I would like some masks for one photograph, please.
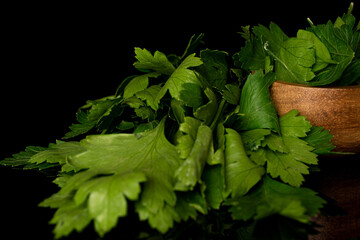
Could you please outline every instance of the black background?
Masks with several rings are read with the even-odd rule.
[[[205,33],[205,47],[227,51],[232,54],[240,50],[244,43],[238,33],[243,25],[269,24],[273,20],[290,36],[295,36],[297,29],[309,26],[305,18],[310,17],[314,23],[324,23],[329,19],[334,20],[348,9],[349,1],[314,1],[246,1],[233,1],[182,2],[168,1],[154,6],[153,1],[130,3],[123,2],[117,5],[93,3],[73,4],[50,4],[26,5],[20,4],[6,7],[1,26],[2,56],[0,107],[0,130],[1,135],[0,160],[22,150],[28,145],[45,146],[49,143],[61,138],[67,131],[69,126],[74,120],[77,109],[89,99],[95,99],[114,94],[117,87],[124,78],[134,72],[132,65],[134,61],[134,47],[146,48],[151,51],[159,50],[167,54],[173,53],[181,55],[191,35],[195,33]],[[52,226],[47,225],[54,211],[37,207],[37,204],[58,190],[51,179],[38,172],[16,170],[0,167],[0,208],[1,214],[0,239],[19,239],[25,236],[30,239],[52,239]],[[360,2],[356,0],[354,15],[359,16]]]

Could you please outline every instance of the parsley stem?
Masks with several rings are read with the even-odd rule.
[[[210,126],[210,127],[213,131],[217,125],[219,118],[221,115],[223,111],[227,105],[225,99],[222,99],[220,103],[215,116]]]

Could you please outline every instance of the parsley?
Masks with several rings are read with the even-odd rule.
[[[357,84],[360,76],[359,59],[359,46],[360,40],[359,21],[356,26],[356,19],[352,14],[353,4],[351,4],[348,12],[341,17],[338,17],[335,22],[329,21],[325,24],[320,24],[316,25],[309,20],[310,26],[305,30],[299,29],[296,37],[288,37],[281,29],[278,25],[272,22],[268,28],[262,25],[254,26],[252,33],[249,27],[243,27],[244,34],[242,33],[246,40],[246,44],[239,53],[234,55],[235,63],[245,69],[252,70],[263,69],[268,71],[269,67],[274,69],[278,80],[304,84],[312,86],[333,85],[343,86]]]
[[[247,130],[267,128],[278,132],[280,131],[279,126],[277,114],[275,107],[270,98],[270,95],[268,89],[275,80],[275,74],[269,73],[262,77],[262,73],[259,71],[253,75],[249,75],[249,76],[242,90],[242,92],[239,107],[239,111],[241,114],[234,127],[238,130]]]
[[[163,234],[168,238],[178,239],[175,231],[181,222],[191,223],[206,218],[214,220],[219,216],[232,220],[228,224],[239,228],[236,232],[246,231],[249,226],[260,226],[263,221],[281,216],[302,226],[311,227],[310,217],[316,215],[326,202],[313,191],[303,187],[304,175],[309,174],[309,166],[317,164],[317,154],[328,153],[333,149],[330,133],[312,125],[294,109],[280,118],[269,96],[269,87],[282,70],[272,71],[270,57],[285,62],[291,58],[298,60],[294,66],[281,65],[285,69],[292,69],[294,77],[306,82],[314,81],[310,75],[302,72],[322,71],[335,61],[343,61],[328,54],[326,44],[319,43],[319,34],[330,26],[315,28],[308,32],[300,32],[299,39],[288,38],[276,24],[270,24],[270,30],[261,25],[254,29],[256,37],[251,34],[244,34],[249,41],[243,50],[234,57],[246,68],[264,69],[244,77],[242,69],[230,69],[228,53],[216,50],[197,50],[203,35],[193,36],[182,56],[168,55],[159,51],[152,53],[145,49],[135,48],[135,67],[139,73],[124,79],[112,96],[89,101],[79,109],[76,115],[77,122],[70,126],[70,130],[62,140],[45,148],[30,146],[24,151],[0,162],[4,165],[44,171],[51,169],[57,171],[57,178],[53,181],[60,187],[59,191],[43,201],[39,206],[52,208],[56,210],[50,223],[55,225],[54,232],[56,238],[61,238],[92,224],[101,238],[117,226],[119,219],[137,213],[139,221],[146,221],[154,231],[147,229],[141,230],[141,237]],[[337,21],[336,26],[345,29],[351,19],[350,15]],[[252,62],[245,61],[253,50],[257,53]],[[268,43],[268,49],[262,48],[263,38]],[[312,58],[297,58],[304,52]],[[211,233],[220,237],[222,233]]]
[[[253,192],[242,198],[230,200],[226,203],[232,206],[230,210],[234,218],[240,220],[247,220],[252,218],[261,219],[273,214],[278,214],[304,223],[309,222],[308,215],[314,215],[323,205],[325,201],[317,196],[315,192],[306,188],[294,188],[276,181],[267,176],[262,181],[260,185],[255,188]]]
[[[97,232],[102,235],[115,226],[118,218],[127,215],[127,205],[125,197],[130,200],[138,200],[136,210],[142,219],[148,219],[152,227],[164,232],[172,226],[173,218],[180,218],[172,210],[176,203],[176,198],[172,183],[174,179],[174,173],[181,163],[175,147],[167,141],[164,135],[165,119],[153,130],[137,134],[114,134],[90,136],[80,142],[82,152],[69,159],[69,164],[77,169],[87,169],[76,174],[67,179],[60,192],[43,202],[41,206],[56,207],[61,211],[69,206],[81,206],[85,203],[88,208],[88,215],[83,217],[94,219]],[[59,227],[68,216],[64,214],[63,218],[53,221]],[[158,221],[166,217],[169,221]],[[145,182],[141,190],[140,182]],[[55,233],[61,237],[61,231]],[[62,203],[58,203],[57,199],[61,199]],[[82,218],[83,214],[77,217]]]

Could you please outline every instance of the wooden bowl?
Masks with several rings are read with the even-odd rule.
[[[360,153],[360,86],[334,87],[310,87],[306,85],[290,83],[281,81],[276,81],[270,88],[271,97],[278,111],[280,116],[293,109],[299,110],[300,115],[306,116],[312,125],[318,126],[322,126],[330,131],[333,136],[332,142],[336,147],[334,151],[343,152],[349,152]]]

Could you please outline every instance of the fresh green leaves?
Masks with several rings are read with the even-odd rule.
[[[278,55],[271,53],[272,56],[277,60],[276,71],[276,77],[280,80],[285,80],[291,82],[301,83],[310,81],[316,76],[312,71],[312,67],[315,63],[315,53],[314,46],[312,42],[307,40],[294,38],[291,38],[283,42],[282,46]],[[266,44],[264,49],[268,50]]]
[[[79,143],[84,152],[73,154],[68,160],[70,165],[77,169],[88,169],[70,177],[60,191],[44,202],[44,206],[56,207],[61,211],[73,205],[80,207],[84,204],[87,206],[90,219],[94,219],[97,232],[102,235],[115,226],[118,218],[127,215],[127,206],[125,197],[131,200],[138,200],[136,210],[142,220],[148,219],[152,227],[159,229],[163,233],[172,226],[174,218],[178,220],[178,216],[169,208],[176,204],[176,197],[173,186],[175,170],[180,166],[181,161],[174,146],[166,140],[164,135],[165,119],[155,129],[139,134],[117,134],[90,136]],[[65,203],[58,204],[55,199],[68,199]],[[58,220],[56,224],[60,226],[67,216]],[[140,197],[140,183],[145,181]],[[53,155],[51,151],[48,155],[49,162]],[[166,222],[162,221],[163,216],[170,219]],[[62,235],[60,231],[56,234]]]
[[[316,62],[311,64],[312,66],[312,71],[315,72],[319,71],[323,69],[329,64],[337,64],[337,62],[331,59],[331,57],[330,53],[325,45],[319,39],[315,34],[309,31],[303,30],[300,29],[297,33],[297,39],[302,39],[307,40],[313,44],[313,49],[315,50],[315,54]]]
[[[294,110],[279,118],[270,97],[269,88],[281,71],[273,73],[273,58],[286,62],[292,58],[294,65],[288,67],[301,73],[305,67],[309,72],[326,68],[333,63],[326,51],[327,47],[318,40],[312,32],[301,32],[298,39],[287,37],[276,24],[271,23],[270,29],[260,26],[254,29],[257,38],[245,28],[247,40],[246,51],[236,55],[242,67],[262,68],[266,71],[256,71],[243,80],[242,69],[229,69],[228,54],[222,51],[206,49],[198,52],[197,48],[204,35],[193,36],[182,56],[170,55],[157,51],[153,54],[145,49],[135,48],[135,67],[140,73],[125,78],[113,95],[96,100],[88,101],[77,113],[78,122],[70,126],[70,132],[65,135],[66,141],[58,141],[47,148],[29,147],[22,152],[0,162],[1,165],[19,166],[42,169],[57,166],[58,176],[54,182],[59,186],[60,190],[42,202],[39,206],[54,208],[56,212],[50,223],[55,225],[55,238],[66,236],[75,231],[80,232],[92,222],[97,233],[102,237],[118,225],[119,218],[127,217],[130,213],[137,214],[140,221],[145,221],[160,234],[167,234],[179,222],[208,217],[212,214],[227,215],[223,205],[230,205],[231,215],[223,218],[247,221],[245,226],[256,225],[260,219],[266,219],[278,215],[305,224],[309,224],[309,217],[317,213],[324,202],[312,190],[301,188],[305,174],[309,174],[309,165],[317,165],[317,153],[328,153],[333,149],[329,132],[313,126]],[[341,27],[352,19],[344,18],[343,23],[339,20],[335,25]],[[68,139],[87,135],[80,141]],[[270,48],[263,49],[264,38]],[[261,54],[252,58],[249,53]],[[142,237],[148,233],[142,232]]]
[[[282,136],[303,137],[305,137],[307,132],[310,130],[311,126],[310,122],[306,120],[307,119],[303,116],[298,116],[299,112],[297,110],[293,110],[284,115],[279,119],[281,132]]]
[[[20,167],[24,169],[35,169],[42,170],[50,168],[55,166],[59,166],[58,164],[50,163],[41,163],[41,164],[29,162],[32,156],[33,156],[41,152],[46,150],[48,148],[33,146],[27,146],[25,150],[18,153],[12,155],[12,158],[7,158],[1,161],[0,160],[0,165],[7,166],[16,167]],[[50,144],[51,148],[52,144]]]
[[[268,89],[275,80],[274,74],[270,73],[264,76],[261,71],[257,71],[254,75],[250,74],[242,90],[240,102],[239,114],[239,118],[234,127],[238,130],[247,130],[267,128],[275,131],[279,132],[279,126],[278,121],[277,112],[270,98],[269,90]]]
[[[305,30],[300,29],[297,33],[296,37],[289,37],[281,30],[279,26],[272,22],[268,28],[262,25],[254,27],[253,33],[247,28],[243,28],[246,44],[239,53],[234,55],[235,62],[244,69],[251,70],[264,69],[267,73],[269,70],[269,66],[275,66],[274,71],[278,80],[304,84],[312,86],[319,86],[332,84],[341,85],[350,85],[356,83],[358,74],[354,67],[359,58],[359,40],[360,32],[357,26],[355,17],[351,13],[352,10],[340,17],[339,16],[333,24],[330,20],[325,24],[314,25],[309,19],[310,27]],[[341,78],[345,75],[345,79]]]
[[[231,192],[231,196],[234,198],[240,197],[246,194],[261,178],[264,175],[265,171],[263,167],[256,164],[248,158],[240,135],[239,133],[232,129],[226,129],[227,134],[225,135],[226,139],[225,152],[225,175],[227,190]]]
[[[158,103],[168,90],[169,90],[171,96],[176,99],[184,102],[188,106],[193,107],[197,107],[201,105],[201,83],[198,78],[195,71],[189,69],[189,68],[198,66],[202,64],[202,62],[200,58],[195,57],[195,54],[191,54],[186,58],[184,60],[179,66],[171,75],[159,93],[157,99]]]
[[[76,170],[73,166],[68,164],[68,160],[71,155],[82,153],[85,149],[77,142],[58,142],[57,144],[53,145],[49,148],[34,155],[29,159],[29,163],[38,164],[45,164],[43,163],[56,164],[62,166],[62,171],[67,172],[71,171]]]
[[[326,71],[319,73],[316,81],[317,81],[316,85],[324,85],[329,84],[339,79],[342,75],[345,70],[350,64],[355,56],[355,50],[351,47],[353,35],[357,35],[349,28],[350,26],[345,25],[340,28],[335,27],[330,21],[324,25],[312,26],[309,30],[313,32],[323,41],[325,45],[330,51],[332,58],[339,64],[334,64],[329,66]],[[357,44],[359,44],[359,40],[357,40]]]
[[[303,174],[309,174],[309,172],[307,164],[317,164],[317,155],[311,151],[315,149],[302,139],[299,137],[306,137],[311,127],[310,123],[302,116],[297,116],[298,113],[295,109],[280,118],[280,123],[281,135],[273,133],[269,134],[265,131],[263,136],[259,133],[253,133],[249,131],[246,136],[248,140],[255,139],[250,146],[250,159],[260,165],[266,165],[266,171],[274,178],[280,177],[282,181],[296,187],[300,187],[300,186],[304,180]],[[256,144],[255,147],[252,145]]]
[[[209,127],[205,125],[201,125],[200,121],[192,118],[186,117],[185,122],[180,125],[180,129],[185,135],[181,136],[178,140],[179,143],[177,147],[181,152],[181,157],[185,160],[182,164],[176,171],[175,176],[177,179],[175,189],[185,191],[191,189],[193,189],[196,184],[201,181],[202,170],[203,170],[206,161],[209,157],[211,153],[212,147],[211,148],[212,140],[212,131]]]
[[[135,56],[138,61],[134,63],[134,65],[137,69],[144,70],[153,70],[160,73],[167,75],[171,75],[175,69],[175,68],[168,60],[165,54],[161,52],[157,51],[156,51],[153,56],[148,50],[139,48],[135,48],[135,52],[136,56]]]
[[[151,73],[142,75],[135,77],[128,83],[124,89],[123,98],[127,99],[135,95],[144,91],[148,87],[149,83],[149,77],[157,78],[160,74],[156,72],[153,73]]]
[[[85,202],[87,202],[89,217],[94,220],[95,228],[101,237],[102,236],[116,225],[119,217],[123,217],[127,215],[127,205],[126,198],[130,200],[137,200],[141,190],[140,183],[146,180],[145,174],[138,172],[125,173],[118,173],[108,177],[102,177],[89,180],[81,185],[78,189],[74,197],[75,204],[79,206]],[[55,222],[59,224],[60,221],[59,220]]]
[[[78,123],[73,124],[69,127],[71,131],[65,134],[64,139],[68,139],[72,138],[88,133],[94,129],[95,129],[99,132],[108,131],[114,127],[114,123],[118,117],[122,114],[124,109],[120,102],[120,98],[113,96],[109,96],[97,100],[93,100],[87,101],[87,104],[81,107],[77,112],[76,116]]]
[[[202,51],[201,50],[200,57],[203,61],[203,65],[199,68],[199,72],[204,76],[209,86],[222,90],[226,84],[228,71],[228,66],[226,60],[227,53],[222,51],[212,50],[207,49]]]
[[[279,182],[268,177],[265,177],[262,181],[260,185],[256,187],[256,189],[248,195],[238,199],[230,200],[227,204],[233,205],[230,210],[234,219],[243,220],[248,220],[252,218],[258,220],[277,214],[302,222],[307,223],[311,220],[309,216],[315,216],[321,207],[324,205],[325,201],[321,198],[313,191],[307,188],[295,188]]]
[[[317,154],[331,154],[330,150],[333,150],[335,146],[330,142],[333,136],[331,135],[329,130],[324,130],[324,128],[322,127],[317,127],[313,126],[307,134],[307,135],[304,139],[308,144],[315,148],[313,152]]]

